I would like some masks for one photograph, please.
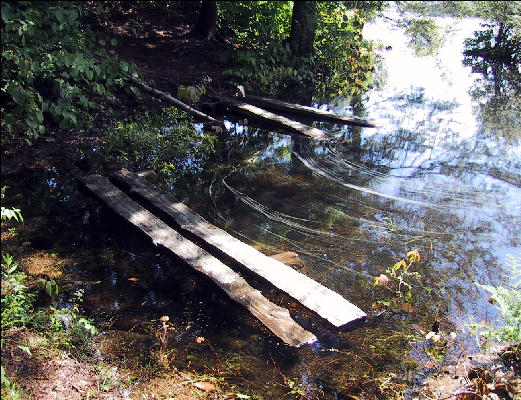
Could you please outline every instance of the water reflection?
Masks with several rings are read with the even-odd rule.
[[[513,33],[514,29],[512,25],[502,23],[497,26],[476,32],[473,37],[466,40],[464,64],[471,67],[473,72],[481,74],[481,78],[476,80],[476,84],[469,92],[478,105],[478,112],[482,123],[481,134],[499,138],[511,142],[519,142],[521,136],[519,128],[521,124],[521,45],[519,38]]]

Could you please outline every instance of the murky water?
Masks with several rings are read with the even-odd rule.
[[[462,41],[480,26],[476,20],[455,25],[449,41],[437,57],[417,59],[406,45],[403,33],[382,20],[367,26],[364,34],[369,38],[386,38],[381,55],[387,74],[381,73],[381,82],[355,110],[380,124],[378,128],[358,128],[321,124],[333,139],[319,142],[229,122],[230,137],[218,145],[219,161],[201,172],[196,183],[186,182],[170,188],[174,195],[216,225],[268,254],[294,250],[305,262],[300,271],[336,291],[368,313],[368,323],[350,332],[338,332],[263,283],[256,283],[269,298],[289,308],[296,320],[319,337],[316,344],[299,349],[286,348],[246,311],[230,301],[217,288],[178,263],[154,252],[143,240],[78,190],[73,177],[85,174],[81,169],[82,154],[36,175],[26,170],[24,186],[34,188],[21,205],[26,218],[48,212],[49,222],[42,234],[61,237],[53,246],[64,253],[83,254],[83,260],[70,265],[70,273],[82,275],[86,311],[108,322],[104,328],[140,331],[162,315],[168,315],[177,328],[170,344],[178,350],[172,364],[212,373],[225,371],[243,392],[261,391],[269,398],[281,398],[296,387],[303,398],[349,398],[348,394],[378,396],[386,382],[402,379],[412,387],[437,366],[424,335],[437,328],[448,341],[445,353],[452,358],[475,345],[462,331],[473,321],[494,320],[497,314],[484,291],[474,283],[503,284],[503,266],[508,255],[521,256],[521,147],[501,139],[501,132],[488,131],[469,92],[478,84],[479,76],[461,64]],[[390,287],[372,286],[377,277],[416,248],[423,259],[410,267],[406,286],[397,295],[396,279]],[[350,104],[340,99],[329,106],[340,112],[351,112]],[[197,337],[205,337],[210,346],[195,342]],[[56,211],[68,205],[67,218]],[[65,217],[70,230],[63,230]],[[43,187],[34,182],[47,182]]]

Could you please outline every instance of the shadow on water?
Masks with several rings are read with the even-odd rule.
[[[316,124],[330,133],[333,139],[319,142],[228,121],[212,157],[196,167],[192,178],[170,184],[156,182],[216,225],[267,254],[294,251],[303,259],[299,270],[345,297],[368,313],[367,323],[349,332],[338,332],[262,282],[255,282],[266,296],[287,307],[298,322],[318,336],[318,343],[297,350],[283,346],[260,323],[220,292],[213,284],[176,261],[157,252],[143,238],[78,189],[77,177],[93,172],[104,172],[95,149],[83,149],[47,168],[25,170],[3,177],[4,184],[27,188],[19,202],[27,221],[42,215],[39,238],[32,246],[70,256],[65,289],[85,288],[84,309],[105,328],[150,334],[160,316],[167,315],[176,328],[169,343],[175,355],[170,365],[208,371],[226,371],[230,379],[264,392],[269,398],[280,398],[292,391],[294,381],[302,398],[351,398],[349,394],[363,393],[375,396],[385,393],[385,383],[394,380],[416,383],[441,365],[425,335],[431,331],[440,331],[448,343],[443,355],[453,359],[474,345],[461,331],[473,320],[491,320],[496,314],[487,297],[474,283],[498,284],[503,282],[501,267],[507,254],[519,254],[521,233],[519,214],[521,206],[519,147],[506,140],[491,140],[476,121],[468,121],[460,99],[440,98],[422,86],[376,91],[365,101],[350,99],[343,111],[350,109],[381,121],[379,129]],[[373,286],[374,279],[412,250],[417,248],[422,260],[411,265],[410,291],[397,292],[395,287]],[[198,344],[197,337],[204,337],[209,345]],[[454,340],[448,332],[457,332]]]

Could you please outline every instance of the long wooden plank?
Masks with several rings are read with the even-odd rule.
[[[246,102],[268,108],[289,112],[312,118],[340,123],[356,125],[366,127],[376,127],[375,123],[366,119],[354,115],[350,116],[343,115],[324,110],[297,104],[285,102],[277,99],[273,99],[260,96],[247,95],[243,98]]]
[[[169,194],[156,188],[145,180],[123,168],[112,176],[132,192],[169,215],[182,233],[194,235],[202,241],[210,248],[224,253],[245,267],[268,281],[297,300],[302,304],[337,327],[344,327],[352,323],[365,320],[366,314],[361,310],[340,295],[290,267],[274,259],[267,256],[250,246],[240,241],[221,229],[211,224]]]
[[[271,112],[247,103],[246,102],[223,96],[219,96],[218,99],[236,112],[262,120],[271,123],[273,123],[285,129],[316,139],[324,139],[328,137],[325,132],[317,128],[312,127]]]
[[[106,205],[146,234],[156,246],[161,246],[179,257],[193,268],[209,277],[234,300],[245,307],[277,336],[287,344],[296,347],[316,341],[316,336],[305,330],[291,318],[288,310],[272,303],[257,290],[250,286],[240,275],[196,245],[182,236],[155,216],[135,202],[106,179],[100,175],[91,175],[81,179],[82,183]]]

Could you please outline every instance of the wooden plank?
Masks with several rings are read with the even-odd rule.
[[[158,218],[135,202],[106,179],[100,175],[92,175],[81,178],[81,182],[107,206],[145,233],[157,246],[161,246],[181,259],[196,270],[209,277],[228,294],[228,296],[246,308],[277,336],[287,344],[296,347],[316,341],[316,336],[305,330],[291,318],[288,310],[272,303],[257,290],[250,286],[241,276],[217,259],[190,241],[186,239]]]
[[[356,125],[366,127],[376,127],[375,123],[366,119],[354,115],[350,116],[343,115],[324,110],[297,104],[285,102],[277,99],[272,99],[260,96],[246,95],[243,99],[247,102],[256,105],[277,110],[289,112],[313,118],[316,120],[322,120],[346,124]]]
[[[302,304],[337,327],[345,327],[350,324],[365,320],[367,314],[338,294],[281,262],[267,256],[250,246],[240,241],[221,229],[211,224],[177,200],[171,195],[158,189],[143,179],[127,170],[123,169],[112,176],[132,192],[172,218],[180,232],[186,235],[193,235],[206,244],[209,249],[217,252],[222,252],[246,268],[270,282],[275,286],[297,300]]]
[[[325,132],[317,128],[312,127],[276,114],[271,112],[239,100],[222,96],[219,96],[218,99],[235,111],[244,115],[256,118],[271,123],[273,123],[285,129],[316,139],[324,139],[328,137]]]

